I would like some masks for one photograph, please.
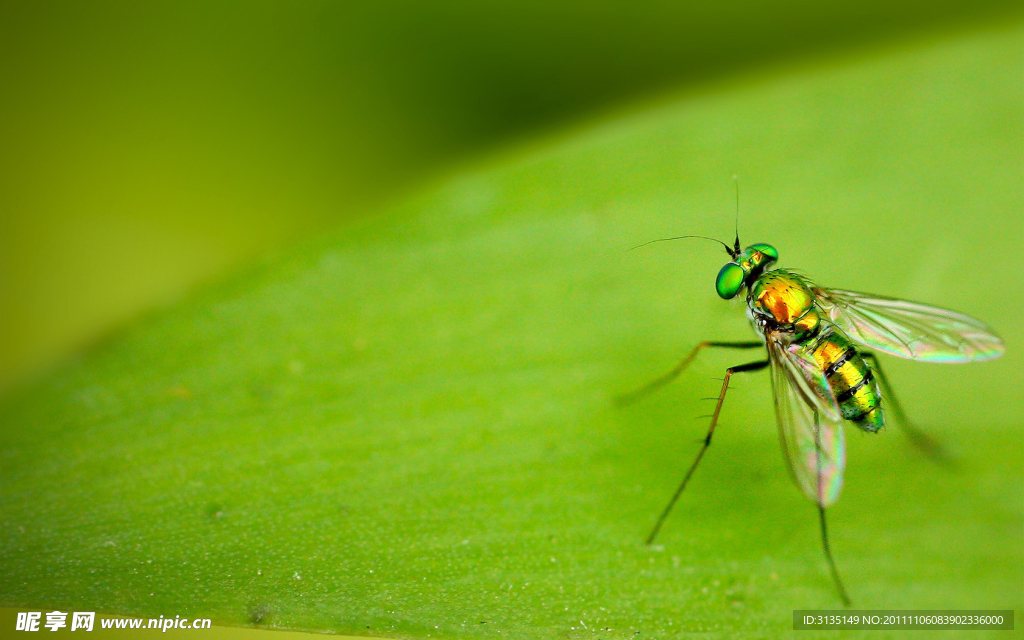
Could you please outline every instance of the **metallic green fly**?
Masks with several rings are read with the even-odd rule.
[[[679,376],[703,348],[767,349],[767,358],[727,368],[702,448],[659,518],[646,543],[651,544],[709,446],[733,374],[770,368],[778,432],[791,476],[806,495],[817,504],[824,552],[842,601],[850,604],[828,544],[825,510],[839,498],[846,461],[843,422],[875,434],[887,423],[886,410],[890,410],[915,443],[927,450],[937,451],[931,441],[907,421],[874,353],[865,348],[903,358],[935,363],[960,363],[990,360],[1004,354],[1003,343],[988,326],[973,318],[953,311],[888,297],[820,287],[796,272],[776,267],[779,252],[771,245],[760,243],[741,249],[738,233],[732,247],[722,241],[701,236],[683,236],[652,241],[657,242],[687,238],[701,238],[722,244],[732,260],[720,269],[715,283],[718,296],[730,300],[746,291],[747,315],[760,341],[701,342],[672,371],[621,400],[636,400]]]

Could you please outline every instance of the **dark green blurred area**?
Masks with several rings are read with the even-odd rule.
[[[550,129],[645,94],[784,58],[804,58],[905,32],[998,18],[1016,10],[1014,2],[909,2],[777,3],[567,2],[412,3],[400,0],[362,5],[331,3],[2,3],[0,11],[0,389],[28,377],[141,311],[169,302],[195,284],[352,215],[363,215],[475,153],[541,129]]]

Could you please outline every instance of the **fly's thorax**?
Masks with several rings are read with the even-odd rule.
[[[795,274],[784,270],[779,269],[762,273],[749,288],[748,305],[754,313],[769,319],[779,325],[799,325],[795,330],[802,333],[811,333],[817,330],[820,319],[814,309],[815,296],[801,278]]]

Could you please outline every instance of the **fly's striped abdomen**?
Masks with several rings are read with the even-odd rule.
[[[855,423],[858,427],[871,432],[877,431],[885,424],[880,404],[881,396],[872,372],[846,335],[833,325],[822,329],[816,336],[808,339],[806,345],[819,367],[826,377],[839,405],[843,417]]]

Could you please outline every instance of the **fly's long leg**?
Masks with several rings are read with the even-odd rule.
[[[952,463],[952,459],[940,444],[909,421],[892,387],[884,373],[875,354],[861,352],[862,357],[869,362],[871,368],[878,377],[889,405],[892,409],[898,424],[902,427],[912,444],[933,460],[947,465]]]
[[[844,606],[850,606],[850,601],[838,572],[830,547],[826,523],[825,508],[819,500],[818,505],[823,551],[829,565],[831,573]],[[819,492],[820,497],[821,471],[821,453],[822,447],[820,437],[820,429],[819,414],[815,410],[814,417],[815,429],[814,433],[816,450],[817,473]]]
[[[668,504],[663,511],[645,544],[652,544],[665,520],[671,511],[689,481],[711,442],[712,437],[728,387],[731,376],[735,373],[760,370],[768,366],[769,362],[764,360],[731,367],[726,370],[722,386],[710,423],[708,432],[700,450]],[[689,359],[697,352],[696,348]],[[758,342],[756,346],[762,346]]]
[[[632,392],[616,397],[616,404],[625,405],[631,404],[649,395],[677,377],[685,370],[701,350],[709,347],[747,349],[765,346],[762,342],[754,341],[730,342],[720,342],[707,341],[697,344],[677,366],[667,373],[644,386]]]
[[[840,596],[845,606],[850,606],[851,602],[848,596],[841,580],[832,555],[829,544],[826,523],[825,508],[819,504],[818,507],[820,519],[822,543],[825,555],[831,570],[832,576],[836,584]]]

